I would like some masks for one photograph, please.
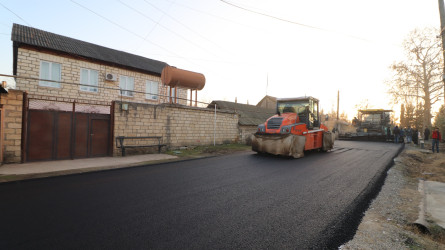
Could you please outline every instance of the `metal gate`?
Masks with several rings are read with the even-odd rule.
[[[29,97],[27,103],[26,140],[26,149],[24,161],[32,161],[55,160],[83,158],[105,156],[111,155],[112,144],[111,117],[111,105],[97,102],[70,100],[57,98]]]

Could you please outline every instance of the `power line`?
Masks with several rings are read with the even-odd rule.
[[[153,22],[163,28],[179,37],[184,40],[197,47],[198,48],[203,50],[209,53],[219,57],[219,56],[209,51],[197,44],[181,35],[165,26],[161,24],[155,20],[148,16],[144,13],[136,9],[125,3],[120,0],[118,0],[119,2],[127,7],[141,15],[147,19]],[[148,38],[148,35],[147,36]]]
[[[247,25],[243,23],[237,22],[227,18],[223,17],[210,13],[194,8],[191,7],[180,3],[174,2],[168,1],[170,0],[164,0],[166,1],[190,10],[212,17],[216,19],[218,19],[235,24],[247,27],[253,29],[260,29],[257,27],[255,27]]]
[[[297,25],[312,29],[320,30],[321,31],[334,33],[360,40],[371,43],[375,43],[375,41],[370,40],[360,37],[340,32],[333,30],[328,29],[310,25],[294,21],[289,20],[271,15],[261,12],[246,8],[227,1],[225,0],[219,0],[224,3],[243,10],[249,12],[260,15],[280,21]]]
[[[116,26],[132,34],[137,37],[154,45],[168,52],[173,55],[189,62],[192,64],[193,64],[202,68],[206,68],[201,65],[197,64],[194,62],[185,57],[183,57],[159,45],[151,41],[146,39],[138,34],[132,31],[105,17],[92,10],[73,0],[69,0],[72,2],[76,4],[94,14],[98,16]],[[226,77],[221,75],[222,79]],[[212,71],[214,70],[209,70]]]
[[[101,15],[96,12],[77,2],[73,0],[69,0],[72,2],[83,8],[96,15],[107,21],[120,28],[130,33],[139,38],[143,39],[143,40],[148,42],[161,49],[167,51],[167,52],[172,54],[178,56],[177,54],[171,51],[166,48],[151,41],[146,39],[138,34],[113,21]]]
[[[73,0],[69,0],[72,2],[105,20],[110,23],[132,34],[137,37],[154,45],[168,52],[174,56],[182,59],[189,62],[190,63],[206,70],[209,72],[212,72],[220,77],[220,79],[225,79],[229,81],[232,81],[232,79],[227,78],[227,76],[215,71],[213,68],[206,67],[196,63],[189,59],[189,58],[181,56],[151,41],[146,39],[140,35],[126,28],[111,20],[110,19],[103,16],[83,5]]]
[[[122,89],[120,88],[101,86],[97,85],[97,86],[66,81],[61,81],[44,79],[33,77],[20,76],[16,75],[0,74],[0,77],[8,77],[17,79],[21,79],[41,81],[59,83],[68,84],[66,85],[85,86],[92,87],[100,89],[114,90],[119,92],[124,91],[141,94],[148,94],[160,97],[170,98],[170,95],[165,95],[139,91]],[[191,99],[186,98],[182,98],[178,96],[174,97],[179,100],[185,100],[187,104],[191,100],[194,102],[204,105],[209,105],[213,103],[204,102],[196,100],[194,101]],[[225,110],[232,111],[236,113],[239,113],[240,108],[232,108],[226,107]],[[257,110],[252,110],[252,107],[250,107],[249,113],[259,113],[264,114],[264,112]],[[243,117],[250,118],[254,118],[253,116],[249,116],[244,113]],[[237,106],[240,107],[247,104],[238,103]],[[252,105],[254,109],[260,109],[257,107]]]
[[[170,98],[172,96],[168,95],[156,94],[155,93],[145,92],[140,91],[123,89],[119,88],[102,86],[96,85],[98,86],[92,85],[79,83],[64,81],[58,80],[40,79],[42,78],[30,77],[20,76],[16,75],[0,74],[0,77],[8,77],[17,79],[21,79],[32,80],[50,82],[67,84],[69,85],[82,86],[95,87],[93,88],[112,90],[118,91],[122,94],[122,91],[126,91],[134,93],[143,94],[148,94],[157,96]],[[189,101],[190,100],[186,98],[182,98],[178,96],[179,97],[175,97],[176,99]],[[197,101],[197,103],[204,104],[211,104],[209,103],[208,103]]]
[[[27,25],[32,27],[32,25],[31,25],[25,20],[17,14],[8,8],[0,2],[0,5],[7,10],[13,14],[27,24]]]
[[[157,21],[156,21],[155,25],[154,25],[150,31],[149,31],[145,37],[145,38],[149,38],[147,37],[154,31],[157,26],[158,26],[159,22],[161,22],[165,15],[164,15]],[[137,51],[138,51],[142,44],[141,44],[138,46],[139,47],[134,50]]]
[[[154,8],[163,13],[163,14],[167,16],[174,21],[187,29],[197,35],[209,42],[215,45],[219,48],[224,50],[225,49],[214,42],[204,36],[200,33],[195,31],[186,25],[182,22],[178,20],[154,5],[146,0],[144,0],[145,2]],[[171,3],[174,4],[175,4],[175,2]]]

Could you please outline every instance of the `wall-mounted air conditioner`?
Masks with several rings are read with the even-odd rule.
[[[108,81],[117,81],[117,75],[115,74],[110,73],[106,73],[105,76],[105,80]]]

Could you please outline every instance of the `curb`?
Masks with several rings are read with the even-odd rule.
[[[12,175],[0,175],[0,185],[6,183],[17,182],[55,177],[62,176],[74,175],[78,175],[97,172],[118,170],[123,169],[141,167],[149,166],[154,165],[161,165],[169,163],[183,162],[196,160],[216,157],[223,155],[214,154],[216,155],[211,155],[192,157],[187,157],[172,159],[155,160],[151,161],[141,162],[126,164],[107,166],[94,167],[78,169],[74,169],[58,171],[39,173],[28,174]],[[238,151],[233,153],[239,153]]]

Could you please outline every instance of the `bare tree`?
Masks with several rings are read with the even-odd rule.
[[[361,100],[361,102],[355,105],[355,108],[358,110],[362,110],[370,108],[371,104],[370,106],[369,101],[368,99],[363,99],[365,100]]]
[[[388,82],[389,92],[392,95],[394,103],[415,103],[417,108],[422,103],[424,113],[422,122],[423,128],[426,126],[431,126],[431,109],[432,105],[439,101],[443,90],[443,85],[441,80],[442,72],[441,62],[442,56],[440,44],[440,40],[436,37],[440,30],[432,28],[426,28],[422,29],[416,29],[409,34],[403,45],[406,55],[406,60],[398,62],[391,65],[394,75],[392,80]]]

